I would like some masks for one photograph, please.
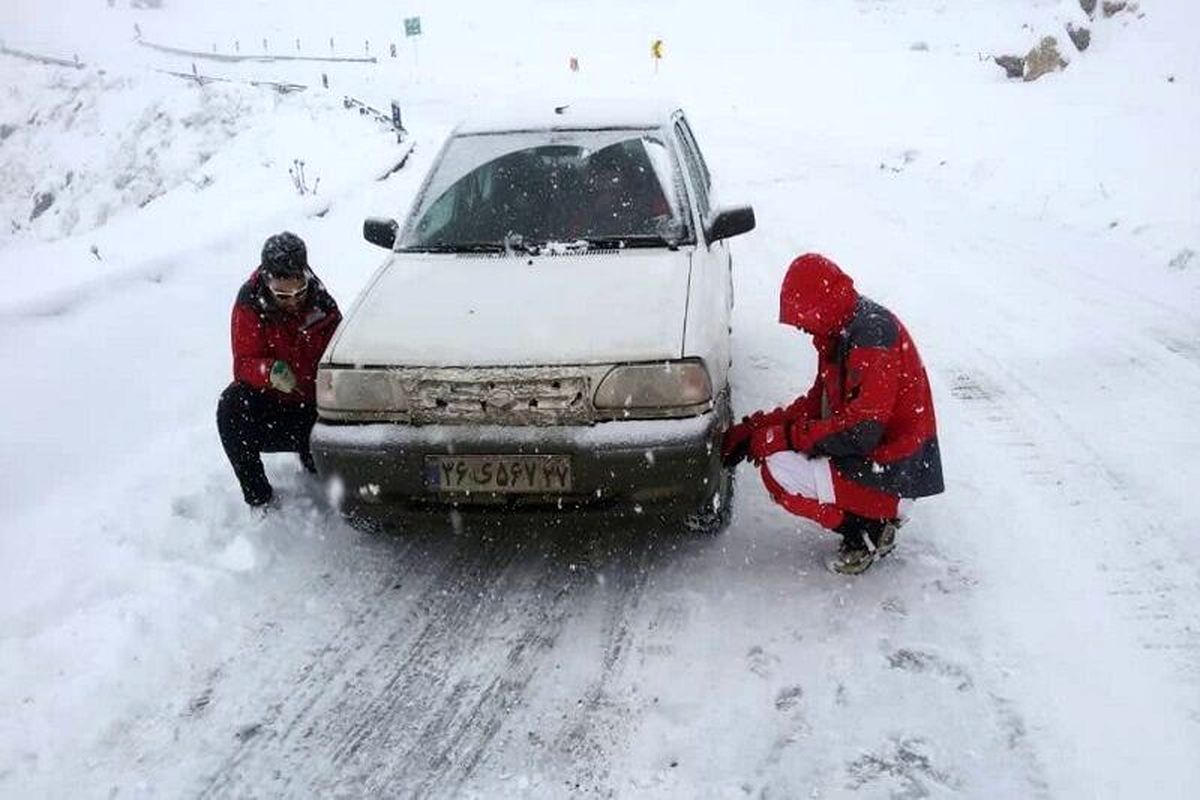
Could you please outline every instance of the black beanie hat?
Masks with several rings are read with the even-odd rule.
[[[303,277],[308,267],[306,247],[302,239],[291,232],[285,231],[271,236],[265,241],[262,251],[260,269],[265,274],[277,277]]]

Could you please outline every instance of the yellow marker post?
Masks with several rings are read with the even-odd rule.
[[[651,55],[654,65],[654,70],[656,74],[658,71],[659,63],[663,57],[664,43],[662,39],[655,39],[651,44]]]

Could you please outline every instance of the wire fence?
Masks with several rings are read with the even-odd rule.
[[[39,54],[0,45],[0,54],[6,55],[33,62],[49,65],[60,66],[78,69],[86,68],[86,63],[80,61],[77,55],[69,59]]]
[[[211,52],[193,50],[154,43],[139,38],[135,40],[138,45],[160,52],[198,59],[229,63],[250,62],[264,63],[279,62],[309,62],[374,64],[379,62],[375,56],[318,56],[271,54],[250,54]]]
[[[190,72],[156,68],[155,72],[189,81],[201,86],[213,83],[233,83],[271,89],[283,94],[308,90],[309,85],[281,80],[243,80],[201,73],[194,62]],[[259,62],[286,61],[318,61],[373,64],[378,63],[375,58],[338,57],[248,56],[231,57],[220,54],[210,54],[152,44],[138,39],[137,43],[155,50],[175,55],[190,55],[195,57],[227,62],[248,61]],[[354,96],[343,94],[343,107],[349,110],[355,110],[360,114],[389,127],[396,133],[398,143],[405,141],[408,133],[402,123],[399,104],[393,101],[390,115]],[[12,48],[0,42],[0,54],[44,65],[80,69],[87,67],[76,55],[69,59]],[[323,88],[329,89],[328,75],[322,74]],[[391,172],[404,165],[402,160]]]

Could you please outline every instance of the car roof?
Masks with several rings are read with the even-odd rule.
[[[457,126],[453,135],[473,135],[508,132],[554,130],[637,129],[650,129],[668,126],[680,107],[677,103],[656,99],[605,99],[547,101],[514,106],[510,105],[478,111]]]

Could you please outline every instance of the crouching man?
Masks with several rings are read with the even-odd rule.
[[[233,383],[222,393],[216,413],[220,439],[238,480],[246,503],[255,508],[270,503],[274,493],[266,476],[260,454],[264,452],[297,452],[306,471],[315,472],[308,439],[316,421],[315,386],[317,363],[342,317],[336,303],[309,267],[304,243],[297,235],[284,231],[265,240],[260,265],[240,289],[232,313]]]
[[[748,455],[759,467],[766,487],[777,503],[791,511],[843,536],[838,556],[830,565],[835,571],[857,575],[894,548],[895,534],[915,498],[938,494],[944,489],[932,394],[918,351],[904,326],[890,311],[856,292],[852,279],[822,255],[808,254],[793,260],[784,279],[780,299],[780,322],[809,333],[818,352],[818,372],[812,389],[789,406],[750,415],[727,431],[722,447],[726,464],[735,464]]]

